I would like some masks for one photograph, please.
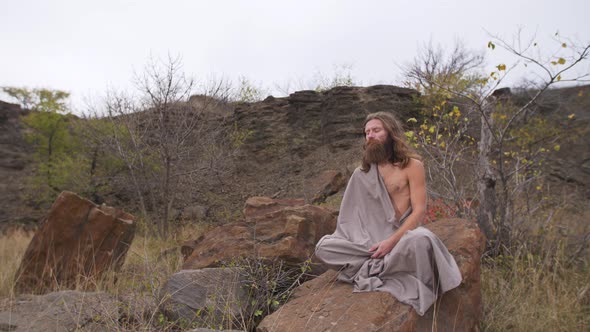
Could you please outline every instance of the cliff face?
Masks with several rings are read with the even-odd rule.
[[[311,91],[299,91],[285,98],[276,98],[270,97],[259,103],[237,105],[233,116],[235,126],[250,133],[239,150],[235,172],[240,178],[248,178],[242,183],[250,194],[274,195],[301,197],[304,191],[306,179],[312,179],[325,169],[333,169],[350,172],[358,166],[363,134],[363,124],[366,114],[378,111],[393,111],[402,119],[415,115],[417,109],[413,97],[417,95],[417,91],[391,86],[373,86],[369,87],[338,87],[322,93]]]

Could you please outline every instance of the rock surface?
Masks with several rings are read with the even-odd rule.
[[[305,205],[303,200],[277,200],[266,197],[252,197],[247,200],[244,209],[245,221],[221,226],[213,229],[191,244],[185,245],[182,250],[187,258],[183,265],[183,269],[196,269],[200,268],[218,266],[221,261],[230,261],[236,257],[261,257],[271,259],[281,259],[287,262],[296,264],[304,262],[311,257],[315,249],[315,244],[324,235],[334,231],[336,223],[336,217],[330,210],[317,206]]]
[[[239,275],[236,271],[226,268],[207,268],[198,270],[183,270],[172,275],[160,291],[159,301],[162,305],[161,309],[169,319],[183,326],[220,327],[235,327],[240,320],[243,308],[248,307],[248,298],[239,281]]]
[[[53,204],[50,210],[35,234],[25,253],[16,276],[16,289],[22,293],[44,293],[54,289],[66,288],[94,281],[110,269],[118,270],[124,262],[124,258],[134,236],[135,228],[133,216],[122,211],[108,206],[98,206],[70,192],[62,192]]]
[[[0,331],[29,331],[33,332],[58,331],[100,331],[113,330],[116,325],[119,315],[117,302],[109,295],[104,293],[88,293],[76,291],[63,291],[40,295],[21,295],[13,301],[4,301],[0,306]]]
[[[352,285],[336,281],[337,272],[330,271],[313,280],[307,282],[295,290],[290,301],[274,313],[266,317],[257,328],[258,332],[281,331],[291,330],[296,331],[459,331],[476,331],[482,314],[482,306],[480,280],[480,258],[485,246],[484,237],[475,224],[461,219],[444,219],[426,226],[439,236],[453,255],[458,264],[463,277],[462,284],[457,288],[444,294],[422,318],[408,305],[402,304],[389,294],[381,292],[352,293]]]
[[[284,98],[268,98],[262,102],[237,104],[231,122],[242,130],[251,132],[237,152],[240,160],[232,174],[240,174],[233,180],[247,196],[259,195],[270,196],[279,192],[281,197],[301,197],[307,187],[307,180],[319,176],[325,170],[336,170],[344,173],[350,172],[356,167],[360,156],[363,134],[362,125],[367,114],[378,111],[396,112],[401,118],[415,117],[418,112],[418,107],[413,98],[419,93],[412,89],[383,85],[366,87],[337,87],[323,92],[309,91],[298,91]]]
[[[318,176],[308,179],[304,190],[304,195],[311,200],[311,203],[316,204],[324,203],[328,197],[337,193],[346,186],[349,176],[345,176],[342,172],[335,170],[326,170],[319,174]]]

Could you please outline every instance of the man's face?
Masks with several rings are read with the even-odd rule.
[[[378,119],[372,119],[366,123],[365,128],[365,138],[367,142],[371,141],[375,141],[381,143],[381,144],[385,143],[388,136],[387,132],[384,128],[382,121]]]

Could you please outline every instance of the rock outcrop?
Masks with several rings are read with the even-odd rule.
[[[410,306],[401,303],[388,293],[378,292],[352,293],[352,285],[336,281],[336,271],[330,271],[313,280],[307,282],[295,290],[290,301],[274,313],[266,317],[256,329],[261,332],[293,330],[298,331],[406,331],[476,331],[482,314],[482,305],[480,281],[480,257],[484,249],[485,241],[476,224],[460,219],[445,219],[426,226],[441,238],[458,263],[463,279],[462,284],[457,288],[444,294],[430,309],[424,316],[419,316]]]
[[[308,90],[296,92],[284,98],[276,98],[270,97],[261,102],[236,104],[231,123],[241,130],[250,133],[237,151],[239,159],[233,174],[240,174],[235,180],[243,192],[250,196],[255,195],[271,196],[276,193],[280,193],[280,197],[301,197],[307,185],[307,180],[319,176],[324,171],[329,169],[350,173],[356,166],[361,149],[363,133],[362,126],[367,114],[378,111],[386,111],[395,112],[401,118],[415,117],[418,113],[418,105],[413,98],[419,94],[416,90],[384,85],[378,85],[367,87],[338,87],[322,92]],[[310,196],[305,202],[311,202],[314,196]]]
[[[307,203],[312,202],[315,193],[307,194],[308,180],[318,177],[326,170],[336,170],[346,175],[356,167],[360,158],[362,139],[362,124],[366,114],[376,111],[389,111],[397,113],[401,119],[420,118],[419,105],[416,101],[417,91],[393,86],[378,85],[366,87],[338,87],[325,91],[299,91],[282,98],[269,97],[258,103],[227,103],[204,96],[193,96],[187,104],[201,108],[208,104],[204,126],[213,126],[221,138],[230,140],[210,151],[211,147],[201,134],[189,138],[194,149],[184,164],[178,167],[179,173],[189,173],[198,180],[179,184],[174,216],[186,222],[208,219],[224,221],[237,212],[235,208],[247,198],[256,195],[276,198],[293,197],[305,197]],[[571,134],[567,146],[546,155],[546,171],[557,184],[565,185],[564,192],[579,192],[583,198],[589,197],[590,164],[587,146],[588,142],[590,85],[551,90],[543,97],[539,113],[548,120],[550,126],[566,126]],[[20,115],[29,111],[20,109],[18,105],[0,102],[0,178],[5,178],[0,185],[0,224],[12,222],[36,222],[40,213],[15,193],[21,191],[24,185],[23,178],[31,172],[32,149],[22,137],[23,127]],[[116,194],[99,193],[112,205],[125,204],[133,209],[133,193],[127,184],[113,181],[110,186]],[[470,129],[477,138],[478,129],[474,127]],[[213,163],[209,155],[217,156]],[[565,115],[575,114],[571,120]]]
[[[248,307],[248,296],[239,281],[239,274],[234,270],[227,268],[208,268],[197,270],[182,270],[172,275],[160,291],[161,310],[171,322],[175,322],[179,325],[209,327],[238,327],[242,313],[242,309]]]
[[[46,217],[42,222],[26,251],[16,276],[16,289],[22,293],[44,293],[54,289],[62,289],[94,281],[99,278],[108,270],[118,270],[124,262],[124,258],[134,236],[135,228],[133,216],[122,211],[108,206],[98,206],[70,192],[62,192],[53,204]]]
[[[224,219],[228,212],[234,215],[236,208],[248,197],[254,196],[285,197],[303,197],[307,179],[314,178],[327,169],[337,170],[345,174],[356,167],[362,139],[362,124],[367,113],[379,110],[393,111],[405,118],[411,114],[416,115],[418,105],[413,101],[418,91],[392,86],[379,85],[368,87],[338,87],[324,92],[300,91],[283,98],[270,97],[263,101],[254,103],[226,103],[203,96],[193,96],[187,104],[201,108],[207,105],[207,115],[203,119],[203,126],[221,132],[219,138],[221,145],[212,150],[212,145],[198,133],[189,138],[191,150],[183,164],[178,166],[178,173],[189,173],[197,180],[179,184],[175,209],[180,220],[188,222],[209,218],[219,221]],[[11,110],[10,121],[3,123],[13,131],[18,129],[19,135],[0,135],[0,149],[5,136],[7,149],[11,149],[8,140],[19,139],[19,143],[28,149],[27,153],[21,154],[20,150],[6,161],[10,167],[30,164],[32,150],[20,136],[22,122]],[[0,211],[7,211],[4,219],[0,213],[0,221],[12,222],[23,219],[22,214],[11,213],[28,204],[11,190],[19,184],[11,185],[4,191],[0,183],[0,197],[14,198],[14,204],[3,204],[0,199]],[[110,204],[125,204],[133,209],[134,200],[128,184],[115,181],[109,183],[115,193],[98,193]],[[20,170],[10,169],[11,179],[20,180],[30,170],[26,167]],[[187,212],[189,206],[202,206],[207,208]],[[0,104],[0,127],[3,114],[1,110],[4,104]],[[12,109],[18,105],[7,104]],[[151,130],[146,135],[156,135]],[[314,192],[306,202],[310,203]],[[145,116],[144,112],[136,116]]]
[[[244,209],[245,220],[215,228],[191,244],[187,244],[182,250],[187,257],[183,265],[183,269],[194,269],[218,266],[221,261],[228,262],[237,257],[260,257],[270,259],[280,259],[293,264],[302,263],[312,256],[317,242],[323,235],[333,232],[336,222],[336,216],[329,210],[318,206],[306,205],[303,200],[277,200],[266,197],[252,197],[247,200]]]
[[[22,224],[32,224],[36,222],[35,216],[35,212],[25,210],[23,199],[19,195],[23,190],[25,182],[24,177],[30,174],[30,167],[32,156],[32,148],[26,143],[23,133],[24,132],[21,117],[29,113],[18,105],[0,101],[0,215],[0,230],[1,232],[8,222],[14,222]]]

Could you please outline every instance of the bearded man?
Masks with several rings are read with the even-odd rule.
[[[427,201],[424,166],[407,141],[401,124],[391,113],[379,112],[368,115],[364,124],[365,142],[362,166],[355,170],[347,186],[341,206],[335,234],[325,236],[317,243],[315,255],[329,267],[340,271],[338,279],[353,284],[353,292],[374,291],[388,291],[401,302],[411,305],[422,316],[439,295],[461,284],[461,274],[454,259],[437,236],[424,227],[420,227],[425,215]]]

